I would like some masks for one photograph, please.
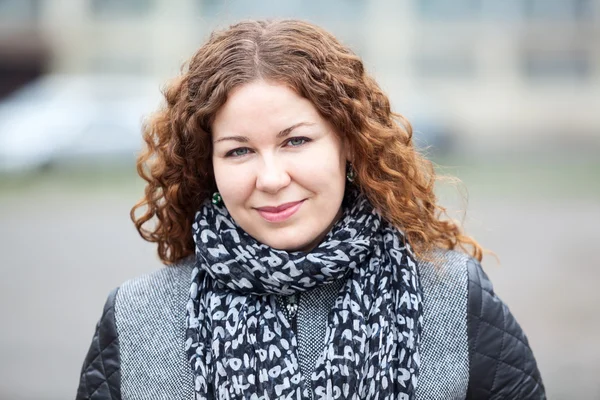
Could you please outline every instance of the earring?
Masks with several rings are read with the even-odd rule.
[[[215,205],[221,205],[222,203],[222,198],[219,192],[214,192],[212,196],[212,203]]]
[[[356,175],[351,163],[348,163],[347,168],[347,173],[346,177],[349,183],[350,182],[354,182]]]

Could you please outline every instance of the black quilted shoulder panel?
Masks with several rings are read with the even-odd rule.
[[[111,292],[105,304],[102,316],[96,327],[96,330],[82,368],[79,387],[77,393],[76,400],[116,400],[121,399],[120,386],[120,370],[119,345],[116,327],[114,306],[118,288]]]
[[[467,399],[509,399],[513,400],[532,399],[546,399],[545,391],[535,359],[525,334],[508,308],[494,292],[492,284],[478,262],[471,259],[468,266],[468,326],[470,365],[469,369],[470,375]]]

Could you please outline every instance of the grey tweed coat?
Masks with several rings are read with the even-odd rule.
[[[421,372],[417,389],[417,399],[545,399],[545,392],[536,362],[525,335],[506,305],[497,297],[488,278],[477,261],[461,253],[446,251],[438,253],[432,262],[421,262],[419,268],[424,294],[424,320],[421,350]],[[83,365],[77,395],[77,400],[194,399],[193,375],[184,350],[186,304],[189,296],[190,278],[194,260],[190,259],[179,264],[129,281],[110,293]]]

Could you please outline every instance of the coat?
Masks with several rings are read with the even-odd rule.
[[[494,292],[492,284],[476,260],[464,254],[453,251],[442,251],[428,261],[419,263],[419,272],[423,289],[423,331],[420,352],[421,366],[416,399],[545,399],[545,391],[534,356],[523,331],[508,308]],[[194,378],[184,349],[186,306],[189,296],[190,278],[194,260],[188,259],[176,265],[131,280],[110,292],[82,368],[77,396],[77,400],[194,399]]]

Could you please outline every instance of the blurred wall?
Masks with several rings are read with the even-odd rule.
[[[0,0],[1,36],[5,39],[3,60],[11,48],[17,52],[22,46],[9,45],[11,41],[20,43],[34,31],[51,54],[46,70],[52,73],[121,73],[151,75],[159,82],[173,75],[211,30],[239,19],[253,17],[297,17],[320,23],[340,37],[365,58],[368,67],[390,94],[399,111],[411,115],[411,104],[422,103],[440,116],[460,139],[461,147],[484,151],[513,149],[517,146],[530,150],[559,149],[563,146],[574,146],[586,150],[600,147],[600,120],[597,116],[600,100],[600,0],[382,0],[378,1],[334,0],[326,2],[315,0],[294,1],[138,0]]]

